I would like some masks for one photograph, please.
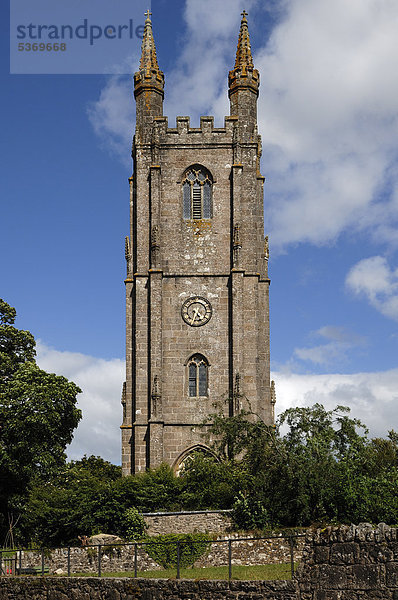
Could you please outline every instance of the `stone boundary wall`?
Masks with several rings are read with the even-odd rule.
[[[398,600],[398,530],[382,523],[375,527],[367,523],[354,526],[330,527],[307,534],[302,566],[297,574],[297,580],[300,592],[299,600]]]
[[[288,581],[265,582],[259,581],[226,581],[186,580],[107,579],[89,578],[67,578],[38,577],[34,578],[0,578],[0,600],[142,600],[219,600],[223,599],[234,600],[251,600],[255,599],[274,600],[297,600],[294,582]]]
[[[293,581],[230,581],[180,580],[115,579],[50,577],[0,577],[0,600],[193,600],[398,600],[398,530],[381,523],[376,527],[366,523],[355,526],[330,527],[310,532],[306,536],[302,562]]]
[[[238,540],[239,536],[237,534],[219,538],[221,541],[212,542],[209,551],[196,561],[194,566],[199,568],[215,566],[228,566],[228,539],[232,539],[232,565],[256,565],[282,563],[290,563],[290,549],[288,540],[283,538],[259,539],[252,537],[242,541]],[[121,572],[134,570],[134,544],[101,546],[101,568],[103,572]],[[94,546],[70,548],[70,559],[71,573],[91,573],[96,574],[98,570],[98,547]],[[50,574],[54,574],[60,569],[67,574],[68,548],[61,548],[46,552],[44,563]],[[137,569],[141,571],[162,569],[147,553],[143,548],[137,545]],[[21,562],[22,567],[41,567],[41,552],[37,551],[22,551]],[[294,560],[297,562],[301,560],[305,537],[294,540]]]
[[[147,535],[160,535],[172,533],[193,533],[195,532],[224,533],[230,530],[232,526],[232,519],[230,515],[231,511],[229,510],[221,511],[194,511],[174,512],[152,513],[141,513],[145,521],[148,526]]]

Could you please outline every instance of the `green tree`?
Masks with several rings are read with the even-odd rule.
[[[398,460],[397,434],[391,432],[387,440],[368,440],[366,427],[357,419],[349,417],[349,408],[340,406],[328,412],[320,403],[310,407],[288,409],[279,417],[275,427],[269,426],[249,411],[243,411],[232,417],[225,417],[221,411],[211,416],[206,425],[211,435],[217,436],[212,448],[225,463],[228,454],[230,464],[236,464],[247,474],[246,481],[235,501],[235,515],[240,526],[263,527],[266,521],[273,525],[301,526],[322,522],[353,522],[366,521],[396,523],[398,519]]]
[[[12,500],[16,495],[25,493],[30,483],[36,479],[46,480],[66,462],[65,447],[72,441],[73,433],[81,417],[81,411],[76,408],[76,396],[81,391],[74,383],[70,382],[64,377],[47,373],[39,368],[35,362],[35,340],[30,332],[19,330],[14,326],[16,311],[3,300],[0,300],[0,517],[0,528],[6,529]]]
[[[78,536],[105,533],[116,534],[128,538],[132,520],[126,519],[126,511],[134,506],[138,512],[150,512],[158,510],[173,510],[182,507],[179,498],[182,484],[168,465],[162,465],[156,469],[141,473],[133,476],[121,477],[121,469],[97,457],[85,457],[81,460],[69,463],[48,482],[39,481],[32,486],[28,497],[22,501],[20,507],[21,519],[18,525],[20,539],[27,543],[32,542],[49,546],[56,546],[79,543]]]

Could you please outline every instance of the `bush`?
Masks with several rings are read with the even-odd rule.
[[[126,534],[128,540],[140,540],[145,537],[145,533],[148,527],[143,517],[141,516],[136,508],[133,507],[126,510],[125,514],[126,526]]]
[[[238,529],[245,530],[263,529],[270,525],[270,520],[268,512],[261,501],[252,496],[248,496],[240,492],[234,503],[232,517]]]
[[[150,557],[164,568],[177,567],[177,542],[179,542],[180,558],[180,567],[187,567],[191,566],[210,549],[211,539],[208,534],[200,533],[195,533],[191,534],[170,534],[147,538],[148,542],[145,543],[144,549]]]

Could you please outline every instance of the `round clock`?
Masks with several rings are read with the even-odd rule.
[[[181,314],[184,321],[191,326],[201,326],[207,323],[210,319],[212,315],[212,308],[210,302],[205,298],[198,296],[194,296],[184,301],[181,310]]]

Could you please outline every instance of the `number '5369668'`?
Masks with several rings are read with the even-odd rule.
[[[25,51],[42,52],[46,51],[49,52],[66,51],[67,47],[66,48],[66,43],[31,43],[28,42],[24,43],[18,43],[18,51]]]

